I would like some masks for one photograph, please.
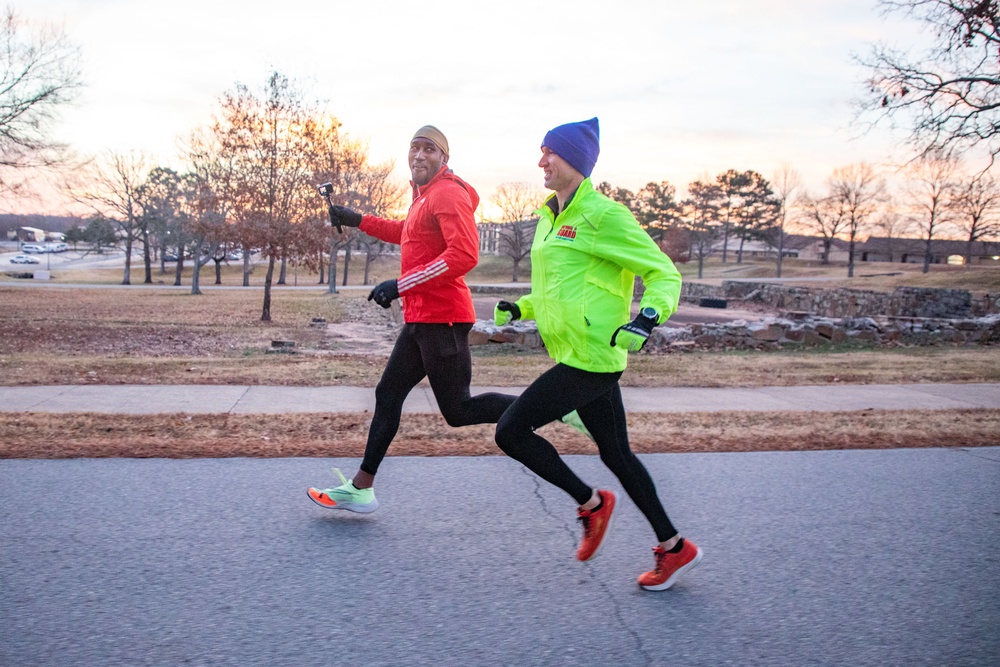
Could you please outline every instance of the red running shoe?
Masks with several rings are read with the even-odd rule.
[[[644,590],[659,591],[669,589],[681,575],[697,566],[702,558],[702,550],[689,540],[685,539],[682,549],[677,553],[670,553],[658,545],[653,549],[655,560],[655,568],[651,571],[646,572],[637,579],[639,584]]]
[[[587,561],[593,558],[597,553],[602,544],[610,524],[616,501],[616,497],[610,490],[597,490],[602,502],[596,510],[584,510],[578,509],[578,519],[583,525],[583,537],[577,552],[577,560],[582,561]]]

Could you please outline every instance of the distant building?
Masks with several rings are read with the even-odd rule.
[[[788,234],[784,237],[783,250],[784,256],[811,261],[823,261],[825,246],[823,237]],[[828,261],[833,262],[847,262],[849,258],[849,242],[836,238],[830,239],[830,245]]]
[[[44,243],[46,240],[46,232],[42,229],[31,227],[23,226],[18,228],[17,233],[17,238],[20,242],[39,243]]]
[[[786,234],[782,246],[782,253],[784,257],[815,261],[823,260],[824,244],[824,239],[820,237]],[[759,239],[752,239],[744,242],[742,250],[743,258],[776,258],[778,250],[771,242]],[[849,242],[834,238],[830,242],[829,262],[847,262]],[[727,247],[727,254],[735,256],[740,251],[739,239],[730,238]],[[712,247],[712,254],[721,255],[723,243],[720,239]]]
[[[924,260],[926,241],[919,238],[870,237],[865,242],[855,242],[854,258],[856,262],[884,262],[922,264]],[[1000,241],[979,241],[971,243],[955,240],[933,240],[931,244],[931,264],[941,264],[1000,265]],[[786,234],[782,246],[783,257],[811,261],[822,261],[826,244],[824,237]],[[745,241],[743,248],[743,258],[777,258],[777,247],[769,241],[756,239]],[[835,238],[830,240],[828,261],[832,263],[845,263],[849,261],[850,244],[846,240]],[[739,250],[739,240],[730,238],[727,250],[728,255],[735,256]],[[719,256],[722,252],[722,240],[712,245],[712,253]]]
[[[1000,242],[991,242],[975,241],[970,245],[967,241],[949,240],[931,240],[931,264],[943,264],[1000,265]],[[856,250],[861,261],[872,262],[886,262],[923,264],[926,248],[926,240],[910,238],[876,237],[869,237],[865,243],[858,246]]]

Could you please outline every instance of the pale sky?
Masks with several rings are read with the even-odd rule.
[[[834,168],[863,160],[882,165],[909,156],[892,153],[901,137],[881,128],[864,135],[853,123],[852,100],[861,93],[865,72],[851,60],[878,39],[902,45],[919,37],[913,27],[879,17],[871,0],[637,0],[560,2],[447,0],[439,2],[287,0],[283,2],[203,0],[21,0],[12,6],[24,18],[57,24],[81,49],[86,87],[74,106],[64,110],[55,135],[83,154],[139,150],[160,164],[179,167],[178,140],[209,121],[218,97],[239,82],[259,89],[273,68],[290,77],[339,119],[348,135],[368,142],[373,162],[394,159],[400,183],[409,179],[405,152],[415,128],[436,124],[449,138],[452,168],[488,200],[500,183],[522,181],[540,186],[539,145],[547,129],[598,115],[601,128],[601,152],[592,179],[635,190],[650,181],[670,180],[681,193],[689,181],[730,169],[754,169],[770,179],[783,162],[798,171],[806,188],[819,192]]]

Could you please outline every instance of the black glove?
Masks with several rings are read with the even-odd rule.
[[[391,302],[399,297],[399,294],[396,279],[391,279],[378,284],[369,294],[368,299],[370,301],[374,300],[377,304],[386,309],[391,308]]]
[[[362,214],[344,206],[338,205],[333,205],[329,207],[329,213],[332,224],[340,226],[357,227],[362,223]]]
[[[514,303],[504,301],[500,301],[495,305],[494,318],[495,323],[499,326],[503,326],[511,321],[520,319],[521,315],[519,307]]]
[[[630,322],[618,328],[613,334],[610,344],[612,347],[616,346],[619,335],[621,333],[621,342],[630,351],[637,351],[642,349],[652,331],[657,324],[657,321],[640,313]]]

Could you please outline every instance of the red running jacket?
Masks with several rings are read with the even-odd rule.
[[[404,221],[389,220],[365,214],[358,229],[381,240],[401,246],[401,275],[397,282],[405,323],[474,323],[476,319],[471,293],[463,277],[478,263],[479,236],[473,213],[479,204],[479,196],[473,188],[444,166],[430,182],[421,187],[413,185],[413,201]]]

